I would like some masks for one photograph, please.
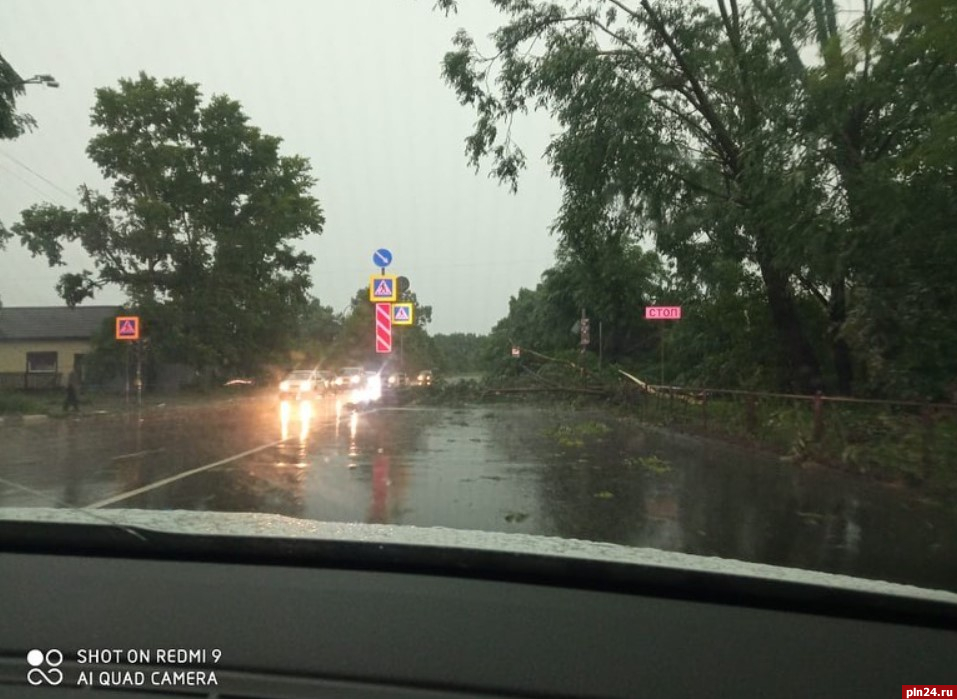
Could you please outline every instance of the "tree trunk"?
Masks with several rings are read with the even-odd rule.
[[[819,363],[812,347],[806,336],[789,284],[787,275],[775,268],[766,257],[758,261],[767,296],[772,322],[777,332],[781,352],[786,364],[788,373],[787,380],[788,388],[809,395],[822,387]]]
[[[851,349],[845,340],[840,337],[840,333],[846,318],[846,287],[845,282],[842,278],[831,285],[830,301],[828,311],[830,322],[830,333],[831,345],[836,373],[838,392],[844,395],[851,395],[853,382],[853,363]]]

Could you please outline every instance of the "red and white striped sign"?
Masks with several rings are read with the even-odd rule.
[[[388,303],[375,303],[376,347],[376,353],[390,353],[392,349],[392,304]]]
[[[680,319],[682,307],[678,306],[673,307],[663,306],[650,306],[645,308],[645,319],[652,319],[656,320],[661,319]]]

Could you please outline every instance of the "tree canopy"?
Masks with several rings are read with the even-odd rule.
[[[0,139],[14,139],[36,126],[36,121],[31,115],[19,112],[16,107],[16,100],[25,93],[24,83],[22,78],[4,57],[0,54]]]
[[[198,366],[226,366],[245,371],[286,348],[296,333],[296,323],[308,303],[309,267],[315,258],[294,248],[295,241],[322,232],[325,216],[311,191],[316,182],[305,157],[280,155],[281,139],[252,126],[239,103],[221,94],[204,103],[198,85],[179,79],[159,80],[141,73],[137,79],[121,79],[118,86],[98,89],[90,121],[97,130],[86,151],[112,186],[108,196],[81,185],[78,210],[40,203],[24,211],[13,230],[32,254],[45,256],[51,265],[62,265],[63,245],[77,240],[92,259],[95,269],[62,275],[57,290],[70,306],[81,303],[106,285],[118,285],[128,295],[130,306],[144,316],[147,331],[165,357]]]
[[[564,190],[554,229],[560,240],[560,260],[599,261],[594,277],[617,274],[616,251],[638,242],[656,250],[669,270],[668,300],[686,304],[689,320],[676,328],[697,367],[720,366],[700,380],[760,374],[761,380],[783,388],[924,395],[938,390],[957,373],[957,326],[951,313],[957,288],[948,278],[957,261],[957,243],[950,229],[957,210],[954,149],[957,103],[957,7],[946,0],[865,0],[855,21],[843,23],[834,0],[718,0],[708,5],[677,0],[585,0],[573,3],[491,0],[508,19],[492,36],[490,51],[461,29],[444,59],[443,75],[462,103],[476,110],[475,130],[466,140],[466,155],[475,166],[488,159],[494,176],[516,188],[526,156],[510,134],[513,118],[534,109],[546,110],[560,127],[545,153]],[[628,290],[635,306],[643,301],[640,290]],[[439,8],[455,10],[455,0],[439,0]]]

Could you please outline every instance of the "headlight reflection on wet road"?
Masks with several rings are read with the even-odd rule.
[[[313,416],[313,408],[310,401],[302,401],[294,404],[289,401],[281,401],[280,406],[280,416],[281,438],[283,441],[290,439],[290,424],[296,416],[299,421],[299,440],[305,442],[308,438]]]
[[[353,411],[350,416],[350,435],[349,456],[354,457],[358,455],[358,451],[356,443],[356,439],[359,417],[358,411]]]

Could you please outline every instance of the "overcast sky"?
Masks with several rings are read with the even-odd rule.
[[[61,84],[58,90],[33,85],[18,106],[35,117],[40,128],[14,141],[0,141],[0,218],[9,228],[21,210],[41,200],[76,206],[75,189],[81,182],[105,189],[102,178],[83,152],[93,132],[88,122],[95,89],[144,71],[159,78],[181,77],[200,84],[205,95],[224,93],[240,102],[255,125],[284,139],[284,152],[309,157],[319,181],[314,193],[325,210],[327,222],[322,236],[308,238],[300,247],[315,255],[313,294],[339,311],[374,270],[370,256],[377,247],[389,247],[396,257],[390,271],[408,276],[421,301],[433,305],[433,332],[485,332],[507,312],[508,298],[522,286],[534,286],[552,260],[556,241],[546,231],[559,206],[560,189],[540,158],[553,128],[544,114],[527,117],[512,130],[530,160],[517,195],[467,165],[463,151],[475,117],[440,79],[440,62],[459,26],[483,37],[498,26],[500,17],[486,0],[467,0],[458,16],[432,11],[433,0],[202,0],[165,0],[151,3],[116,0],[4,0],[0,33],[0,52],[23,77],[50,72]],[[0,256],[0,300],[7,306],[61,304],[53,288],[61,272],[91,266],[79,248],[69,251],[67,268],[50,269],[42,259],[32,259],[14,238]],[[87,303],[110,303],[123,300],[117,289]]]

